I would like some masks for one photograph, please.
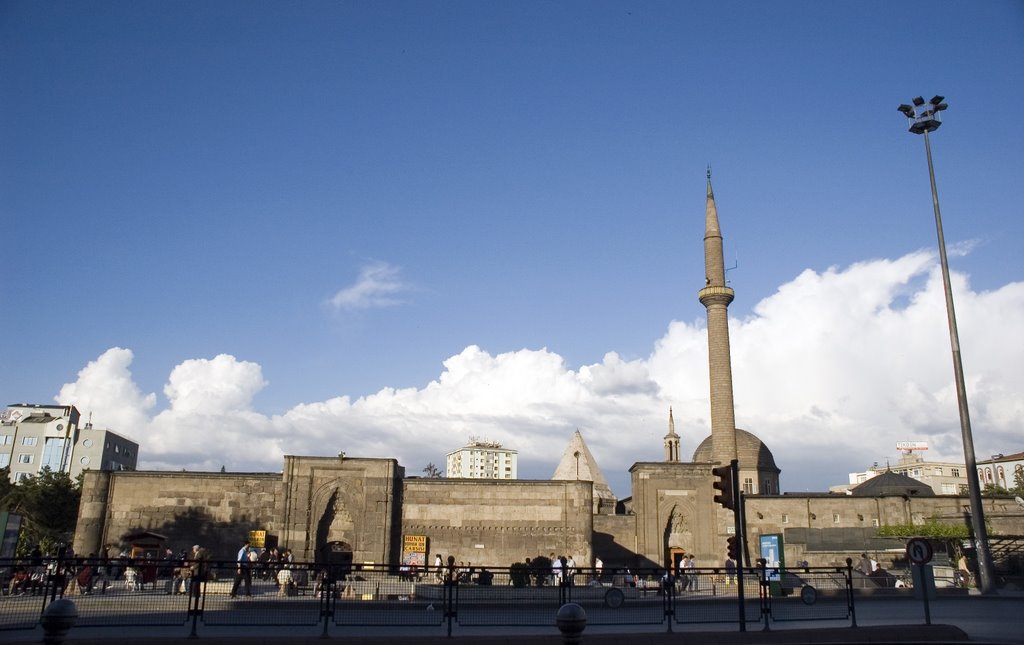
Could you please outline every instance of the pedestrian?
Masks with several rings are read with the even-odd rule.
[[[866,576],[870,575],[872,571],[872,567],[871,560],[868,556],[866,552],[861,554],[861,557],[855,569],[860,572]]]
[[[730,586],[734,584],[736,580],[736,562],[731,558],[727,557],[724,564],[726,576],[726,584]]]
[[[245,584],[245,596],[252,596],[251,590],[252,582],[251,570],[252,564],[250,559],[251,547],[250,543],[247,539],[238,551],[236,559],[236,572],[229,596],[231,598],[235,598],[243,580]]]
[[[207,580],[209,573],[209,552],[198,544],[192,546],[191,559],[189,565],[190,573],[188,579],[189,590],[194,596],[198,597],[201,593],[202,588],[201,584]]]
[[[678,567],[677,575],[679,576],[680,589],[684,591],[688,589],[691,583],[688,570],[690,567],[690,556],[684,553]]]
[[[965,555],[961,553],[958,563],[958,573],[960,577],[961,585],[966,588],[970,586],[971,582],[971,573],[967,559]]]

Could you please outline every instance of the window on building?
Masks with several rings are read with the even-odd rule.
[[[789,518],[788,514],[783,514],[782,516],[781,523],[786,524],[790,523],[789,522]]]
[[[762,483],[761,493],[768,495],[773,494],[773,492],[770,480],[766,479]]]
[[[33,454],[20,454],[18,457],[18,463],[25,464],[29,464],[33,463]]]
[[[878,518],[873,518],[872,521],[872,523],[874,527],[878,527],[879,526],[879,522]]]
[[[961,477],[959,468],[951,468],[951,476],[956,477]]]
[[[943,483],[941,486],[941,490],[942,494],[954,495],[957,494],[957,484],[953,483]]]
[[[940,467],[935,467],[934,470],[934,475],[937,476],[942,476],[942,468]]]
[[[56,472],[60,471],[62,466],[65,442],[65,438],[53,437],[45,438],[41,467],[47,467]]]
[[[8,467],[10,463],[10,457],[11,457],[10,453],[0,453],[0,468]]]
[[[832,513],[832,519],[833,523],[839,523],[840,521],[840,515],[836,513]]]
[[[0,435],[0,445],[10,445],[13,441],[13,437],[10,435]]]
[[[22,482],[26,480],[30,475],[30,473],[21,471],[23,472],[15,472],[15,482]]]
[[[35,446],[37,443],[37,437],[32,437],[27,436],[23,437],[22,444],[24,446]]]
[[[745,477],[743,483],[743,492],[747,494],[752,494],[755,492],[754,489],[753,479],[749,477]]]

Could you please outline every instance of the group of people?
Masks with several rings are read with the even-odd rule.
[[[253,547],[250,541],[245,540],[236,555],[236,569],[229,597],[236,598],[243,587],[245,596],[252,596],[252,581],[254,573],[262,579],[271,579],[276,583],[279,596],[293,595],[298,587],[308,585],[308,574],[306,570],[294,566],[294,555],[290,549],[280,549],[276,547],[261,550]]]

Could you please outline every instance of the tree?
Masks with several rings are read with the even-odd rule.
[[[441,478],[442,474],[440,470],[431,461],[422,471],[427,478]]]
[[[38,475],[27,477],[9,488],[6,495],[0,498],[7,510],[23,516],[23,527],[18,552],[26,552],[32,545],[39,544],[44,552],[54,553],[59,544],[70,542],[75,530],[81,496],[81,481],[73,481],[67,473],[51,471],[47,466]],[[0,484],[0,495],[4,494],[4,486]]]

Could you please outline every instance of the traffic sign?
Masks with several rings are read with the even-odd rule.
[[[933,549],[929,541],[923,538],[913,538],[908,541],[906,548],[908,559],[913,563],[919,565],[924,565],[931,561],[933,554]]]

